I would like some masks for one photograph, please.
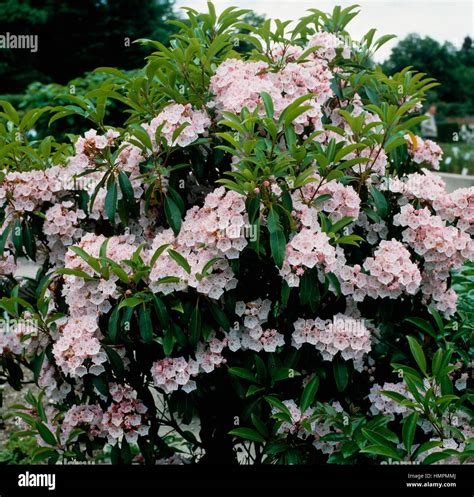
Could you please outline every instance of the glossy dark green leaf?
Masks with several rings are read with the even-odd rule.
[[[316,376],[310,380],[305,387],[302,393],[300,404],[300,408],[302,412],[305,412],[312,404],[319,386],[319,377]]]
[[[349,378],[349,371],[346,360],[345,362],[341,357],[337,357],[333,362],[333,372],[337,388],[340,392],[344,391],[348,384]]]
[[[153,337],[153,328],[150,313],[150,309],[144,305],[142,305],[139,310],[139,322],[140,334],[144,342],[148,344],[152,343]]]

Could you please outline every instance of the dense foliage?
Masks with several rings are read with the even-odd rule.
[[[24,403],[10,407],[25,437],[35,436],[40,444],[33,460],[169,463],[198,462],[297,463],[464,462],[473,456],[472,391],[467,384],[472,358],[472,323],[464,309],[456,310],[457,297],[451,286],[451,271],[474,257],[474,189],[446,193],[443,182],[428,169],[438,167],[442,152],[436,144],[411,132],[425,118],[419,114],[426,92],[437,83],[408,68],[390,77],[371,65],[372,52],[392,37],[368,32],[360,42],[350,39],[345,27],[356,14],[355,7],[335,8],[331,16],[313,9],[289,31],[288,23],[264,21],[259,28],[240,22],[246,11],[229,8],[217,16],[211,3],[207,14],[190,9],[168,47],[157,41],[144,69],[133,75],[108,67],[98,71],[108,77],[86,95],[63,94],[64,103],[19,113],[9,102],[2,102],[0,137],[2,227],[0,241],[1,306],[5,319],[0,341],[1,365],[7,383],[26,394]],[[75,115],[93,127],[82,136],[70,136],[74,146],[56,136],[34,138],[35,123],[47,114],[53,123]],[[112,128],[107,120],[109,102],[118,102],[126,108]],[[29,373],[41,391],[38,395],[24,385]]]

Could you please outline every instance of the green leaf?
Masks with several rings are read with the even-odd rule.
[[[341,219],[332,225],[331,230],[334,233],[336,233],[343,228],[349,224],[353,222],[354,218],[346,216]]]
[[[19,117],[18,113],[11,104],[11,103],[6,100],[1,100],[0,103],[9,119],[13,124],[18,125],[20,121],[19,122]]]
[[[57,443],[55,436],[53,434],[46,425],[38,421],[35,424],[35,426],[38,431],[38,432],[41,437],[47,444],[55,446]]]
[[[128,205],[130,206],[134,205],[135,201],[134,193],[132,185],[127,175],[124,171],[119,171],[119,176],[118,176],[120,188],[125,199]]]
[[[170,324],[168,312],[166,307],[162,300],[157,296],[153,294],[153,301],[156,312],[158,319],[159,322],[163,329],[169,329]]]
[[[319,308],[320,304],[320,294],[318,273],[316,268],[312,268],[305,271],[301,277],[300,286],[299,297],[300,295],[300,301],[302,305],[309,305],[312,311],[315,312]]]
[[[233,367],[228,369],[228,372],[233,375],[236,376],[240,377],[258,384],[258,382],[252,372],[247,369],[242,368],[238,367]]]
[[[432,306],[430,306],[432,305],[428,306],[428,310],[430,313],[434,318],[437,324],[439,330],[441,334],[445,334],[445,330],[442,318],[438,311]]]
[[[381,393],[387,397],[391,398],[391,399],[397,401],[395,402],[401,403],[408,399],[404,396],[403,395],[396,392],[381,390],[380,394]]]
[[[44,349],[41,353],[36,356],[35,357],[32,362],[32,368],[34,375],[34,380],[37,384],[39,378],[42,367],[46,353],[46,349]]]
[[[70,249],[72,251],[78,255],[98,273],[101,274],[101,267],[98,260],[91,256],[84,250],[80,247],[76,246],[71,246]]]
[[[246,397],[249,397],[255,394],[264,390],[264,388],[253,384],[249,386],[249,387],[246,394]]]
[[[176,340],[172,331],[169,330],[165,332],[163,339],[163,350],[166,356],[168,356],[172,353]]]
[[[131,308],[135,307],[143,302],[143,299],[139,297],[130,297],[121,301],[118,308],[121,309],[125,307],[127,307]]]
[[[274,407],[279,411],[289,417],[290,421],[292,420],[291,414],[287,406],[281,401],[275,397],[273,396],[266,396],[265,399],[270,405]]]
[[[130,446],[127,441],[125,437],[123,437],[121,444],[121,449],[120,454],[121,452],[121,458],[124,464],[130,465],[132,462],[132,455]]]
[[[376,188],[372,186],[371,185],[370,190],[370,191],[374,200],[375,205],[377,210],[379,214],[382,218],[385,217],[388,212],[388,203],[384,195]]]
[[[268,216],[268,228],[270,236],[270,244],[272,256],[278,268],[282,268],[286,250],[286,241],[284,233],[282,229],[279,221],[279,217],[275,209],[270,209]]]
[[[0,237],[0,253],[3,254],[7,239],[10,232],[12,228],[12,224],[8,224],[7,226]]]
[[[171,244],[164,244],[157,248],[150,261],[150,267],[153,268],[156,262],[161,255],[170,245]]]
[[[33,234],[28,223],[26,222],[25,221],[23,232],[23,240],[25,249],[28,256],[31,260],[35,260],[36,245]]]
[[[426,358],[422,348],[419,344],[414,337],[407,337],[409,344],[411,352],[417,363],[421,371],[426,375],[427,370],[426,367],[427,367]]]
[[[144,149],[152,150],[153,149],[151,139],[147,132],[143,127],[138,124],[134,124],[130,127],[132,128],[131,130],[133,134],[139,141],[144,147]]]
[[[120,314],[120,311],[118,307],[115,307],[112,312],[109,319],[108,324],[108,335],[111,341],[115,343],[117,335],[118,327],[118,322]]]
[[[272,99],[270,95],[266,92],[262,92],[261,95],[262,99],[264,103],[266,113],[269,118],[273,118],[274,116],[274,109]]]
[[[166,196],[164,203],[164,207],[166,218],[175,235],[179,233],[181,226],[182,220],[181,216],[181,212],[178,206],[170,196]]]
[[[361,449],[360,453],[367,453],[371,454],[380,455],[397,460],[397,461],[401,460],[400,454],[396,451],[386,446],[374,444]]]
[[[265,438],[256,431],[250,428],[237,428],[235,429],[230,431],[229,434],[232,435],[249,440],[262,443],[265,442]]]
[[[311,379],[305,387],[302,394],[300,404],[301,412],[305,412],[307,408],[309,408],[313,402],[317,391],[319,386],[319,377],[315,376],[315,377]]]
[[[55,450],[45,447],[40,447],[34,451],[32,459],[32,464],[36,464],[47,459],[53,458],[58,456],[58,454]]]
[[[434,338],[436,339],[437,335],[434,330],[431,324],[427,321],[421,318],[415,317],[409,317],[411,318],[407,318],[404,320],[413,324],[430,335]]]
[[[123,361],[119,354],[115,350],[108,346],[102,343],[102,346],[106,352],[107,355],[112,368],[116,375],[118,379],[122,379],[124,375],[125,368],[124,367]]]
[[[230,323],[228,318],[226,314],[220,309],[220,307],[211,301],[207,301],[208,305],[210,311],[213,316],[213,317],[220,327],[222,327],[224,331],[229,331],[230,327]]]
[[[257,377],[260,382],[265,382],[267,378],[267,372],[266,367],[263,360],[257,355],[254,355],[254,360],[257,372]],[[273,373],[271,378],[275,379]]]
[[[189,340],[191,345],[196,345],[201,337],[201,314],[197,303],[191,314],[189,329]]]
[[[349,378],[349,372],[347,364],[343,359],[338,356],[333,362],[333,372],[337,388],[340,392],[344,391],[348,384]]]
[[[286,367],[275,367],[270,369],[272,379],[276,382],[290,378],[293,378],[297,376],[301,376],[301,373],[300,373],[296,371],[292,368]]]
[[[117,187],[115,180],[112,180],[108,187],[108,188],[105,200],[105,211],[110,222],[114,225],[115,220],[115,216],[117,205],[117,200],[118,196]]]
[[[171,258],[177,262],[179,266],[181,266],[189,275],[191,272],[191,268],[189,264],[185,258],[179,253],[169,248],[168,252]]]
[[[422,464],[426,465],[430,465],[447,458],[453,456],[453,451],[456,455],[456,451],[454,451],[448,449],[443,451],[433,453],[429,455],[424,459]]]
[[[209,271],[212,266],[217,262],[223,258],[219,257],[215,257],[211,259],[203,266],[203,267],[200,274],[201,274],[202,277],[206,277],[209,276]]]
[[[373,429],[366,428],[362,428],[362,432],[367,439],[373,443],[377,445],[381,445],[390,448],[388,449],[396,450],[396,446],[392,443],[389,440],[385,435],[384,432]]]
[[[405,418],[403,422],[402,437],[404,445],[408,453],[410,454],[413,445],[415,434],[417,424],[419,415],[418,412],[414,412]]]
[[[139,320],[140,334],[143,340],[147,344],[151,344],[153,339],[153,330],[151,318],[150,313],[150,309],[143,304],[139,311]]]
[[[251,416],[252,422],[257,429],[262,435],[264,437],[268,437],[269,433],[268,434],[268,429],[267,427],[261,419],[253,413],[251,413]]]
[[[66,268],[60,268],[55,271],[57,274],[70,275],[78,277],[83,279],[87,281],[93,280],[94,278],[84,271],[78,269]]]

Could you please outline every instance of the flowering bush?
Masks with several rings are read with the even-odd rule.
[[[143,70],[132,76],[111,68],[98,69],[110,77],[85,96],[63,95],[70,105],[35,109],[22,116],[4,101],[0,127],[1,186],[0,303],[4,316],[0,345],[0,363],[8,384],[21,391],[29,373],[38,387],[25,393],[25,403],[11,407],[24,435],[38,437],[34,461],[100,461],[171,464],[191,462],[352,463],[466,461],[473,457],[472,392],[468,387],[471,331],[456,310],[456,295],[451,288],[451,272],[473,257],[474,189],[446,193],[444,182],[428,170],[439,166],[440,147],[413,134],[425,92],[436,83],[409,69],[388,78],[371,63],[371,54],[391,37],[376,38],[372,29],[358,42],[350,39],[345,27],[355,14],[355,7],[336,8],[330,16],[314,9],[289,32],[287,23],[265,21],[258,29],[240,22],[246,11],[229,8],[218,17],[211,3],[207,15],[190,10],[169,47],[143,39],[155,49]],[[83,136],[73,137],[73,146],[50,137],[36,142],[29,131],[49,113],[51,122],[72,115],[91,120],[92,128]],[[103,120],[110,100],[123,111],[123,126],[111,128]],[[36,274],[25,278],[24,264],[35,264]],[[255,48],[237,52],[239,43]]]

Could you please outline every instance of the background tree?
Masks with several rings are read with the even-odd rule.
[[[139,38],[152,38],[166,43],[170,34],[175,29],[164,21],[174,17],[172,7],[175,0],[154,0],[145,2],[138,0],[84,0],[72,2],[64,2],[60,0],[27,1],[7,0],[0,4],[0,33],[39,35],[39,50],[35,53],[25,50],[0,50],[0,93],[18,93],[33,81],[65,83],[87,71],[104,64],[125,69],[134,68],[147,52],[145,48],[132,42]]]
[[[472,79],[474,75],[474,49],[471,37],[466,37],[462,48],[458,50],[449,41],[442,44],[429,37],[421,37],[417,34],[410,34],[393,48],[391,55],[383,64],[384,71],[391,75],[407,66],[412,66],[416,69],[436,79],[441,85],[430,91],[428,98],[429,102],[434,102],[438,103],[440,114],[456,116],[474,115],[474,91],[472,87]]]

